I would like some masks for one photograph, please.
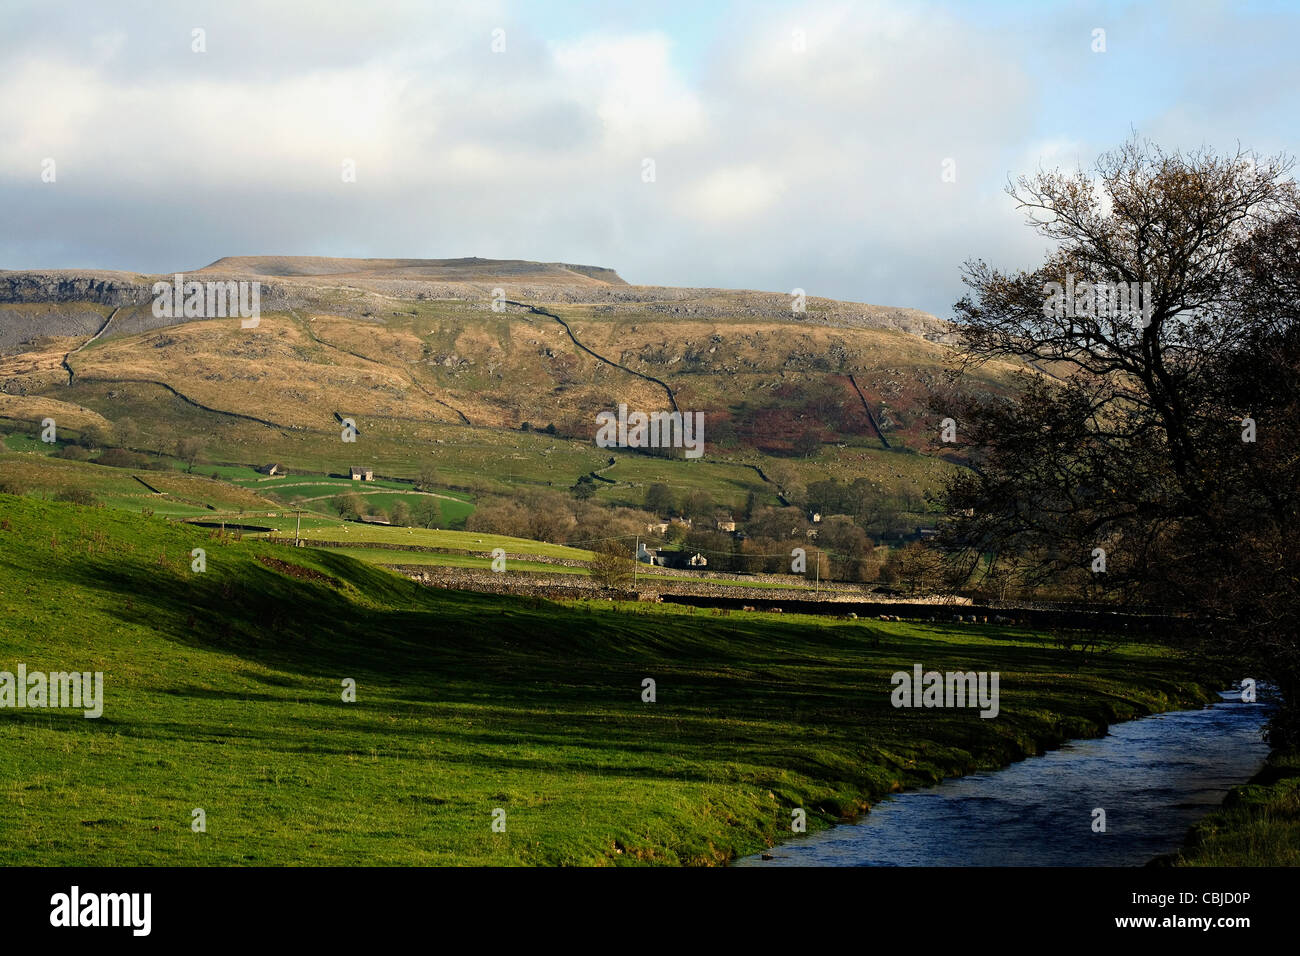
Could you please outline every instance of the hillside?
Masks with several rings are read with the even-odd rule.
[[[197,271],[203,280],[254,278],[262,284],[260,325],[246,330],[237,319],[155,318],[149,276],[101,272],[0,273],[0,432],[32,436],[47,416],[73,437],[89,427],[141,453],[169,453],[184,437],[199,437],[207,464],[257,466],[274,459],[294,469],[330,475],[362,462],[388,478],[409,480],[433,466],[445,484],[477,495],[536,486],[568,489],[583,475],[599,474],[595,503],[640,507],[651,483],[708,494],[721,508],[736,510],[756,495],[759,505],[780,505],[812,481],[866,479],[893,508],[915,513],[898,527],[929,523],[922,500],[948,469],[930,402],[944,387],[948,328],[935,317],[909,310],[808,298],[806,312],[793,314],[788,294],[633,286],[603,267],[468,258],[441,260],[253,256],[221,259]],[[706,453],[698,462],[594,445],[595,414],[621,404],[647,411],[673,408],[704,413]],[[991,362],[972,379],[976,387],[999,390],[1015,367]],[[356,421],[357,443],[342,443],[340,422]]]
[[[507,281],[564,285],[627,285],[613,270],[600,267],[554,263],[540,263],[523,260],[491,260],[474,257],[436,260],[418,259],[359,259],[292,256],[246,256],[223,258],[199,270],[194,274],[233,275],[256,277],[327,277],[354,282],[389,278],[440,283],[456,282],[482,284],[497,281]]]
[[[0,494],[0,670],[103,672],[103,714],[95,720],[69,710],[7,710],[0,731],[0,865],[144,865],[713,864],[762,848],[789,831],[791,807],[805,807],[814,830],[897,789],[1000,765],[1068,738],[1099,734],[1108,722],[1207,699],[1183,663],[1158,648],[1128,645],[1081,663],[1043,638],[1007,628],[877,624],[761,614],[697,615],[663,606],[557,603],[430,590],[335,552],[285,548],[108,509],[86,508]],[[890,673],[920,660],[935,668],[991,668],[1002,673],[1000,719],[983,721],[974,710],[896,710],[889,705]],[[192,549],[206,551],[206,572],[191,570]],[[508,815],[506,833],[490,829],[497,807]],[[655,703],[640,697],[647,676],[657,681]],[[355,680],[356,702],[343,702],[344,679]],[[205,832],[192,830],[195,808],[205,811]]]

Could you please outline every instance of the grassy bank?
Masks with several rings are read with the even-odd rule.
[[[1186,846],[1174,863],[1180,866],[1300,866],[1300,753],[1274,752],[1260,773],[1248,783],[1233,789],[1220,809],[1199,822],[1192,830]]]
[[[805,807],[815,829],[892,791],[1007,762],[1066,739],[1099,733],[1106,723],[1208,699],[1195,674],[1157,647],[1130,645],[1082,663],[1035,634],[993,626],[938,626],[739,613],[711,614],[663,605],[561,604],[425,588],[334,550],[290,549],[123,512],[0,495],[0,669],[104,671],[106,701],[99,720],[69,710],[0,709],[0,864],[489,864],[720,863],[788,835],[792,807]],[[890,674],[915,663],[939,670],[995,670],[1001,673],[1001,713],[988,721],[973,710],[896,710],[889,704]],[[206,550],[206,572],[191,571],[191,549]],[[356,680],[356,703],[341,700],[343,680]],[[206,833],[190,829],[195,807],[206,812]],[[642,702],[643,679],[656,681],[656,702]],[[506,832],[491,829],[497,808],[506,811]]]

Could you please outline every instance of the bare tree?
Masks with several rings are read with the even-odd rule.
[[[996,357],[1025,363],[1009,398],[968,392],[936,397],[936,415],[952,418],[971,469],[953,476],[939,500],[949,515],[941,540],[968,569],[1015,566],[1028,582],[1075,582],[1079,595],[1196,611],[1205,625],[1205,653],[1225,655],[1240,667],[1259,667],[1280,685],[1287,703],[1272,727],[1275,743],[1300,741],[1300,507],[1300,463],[1290,433],[1300,407],[1300,201],[1290,159],[1249,154],[1171,153],[1135,140],[1098,161],[1096,174],[1044,172],[1009,186],[1034,229],[1057,245],[1040,267],[1007,274],[980,262],[968,263],[964,279],[973,291],[956,305],[963,357],[957,372]]]
[[[187,473],[192,473],[196,461],[203,453],[204,447],[201,439],[194,436],[186,436],[177,440],[175,447],[175,456],[187,464]]]

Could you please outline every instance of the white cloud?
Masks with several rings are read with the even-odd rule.
[[[633,151],[665,148],[698,136],[704,126],[704,112],[699,101],[674,69],[670,54],[671,42],[661,33],[631,35],[592,34],[554,48],[554,60],[563,81],[563,89],[593,110],[605,127],[607,149]]]
[[[784,184],[780,177],[768,175],[759,165],[750,165],[719,169],[681,192],[678,208],[682,214],[711,225],[729,225],[731,221],[750,218],[772,205],[784,190]]]

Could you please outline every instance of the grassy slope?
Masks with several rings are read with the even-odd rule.
[[[331,525],[320,524],[309,533],[305,529],[302,536],[321,541],[393,544],[483,552],[502,547],[508,554],[537,555],[580,561],[590,561],[593,552],[584,549],[508,536],[479,532],[470,532],[440,529],[400,528],[360,525],[356,523],[335,522]],[[292,529],[292,523],[281,522]]]
[[[48,446],[33,450],[11,451],[32,444],[20,437],[8,436],[0,447],[0,468],[5,476],[50,496],[74,489],[90,492],[108,507],[138,512],[145,508],[161,515],[201,517],[216,511],[263,511],[280,506],[250,489],[245,489],[195,473],[108,467],[85,461],[64,460],[50,455]],[[163,493],[155,495],[143,482]]]
[[[20,376],[25,396],[11,396],[0,415],[28,426],[59,403],[60,424],[132,418],[151,447],[169,448],[183,435],[202,435],[212,460],[248,462],[283,460],[292,468],[329,472],[363,462],[383,474],[413,477],[421,463],[434,465],[451,484],[501,492],[537,484],[565,488],[609,457],[586,437],[595,411],[625,400],[635,407],[658,408],[665,402],[662,388],[601,363],[575,348],[557,322],[538,316],[493,314],[468,302],[402,302],[378,324],[311,312],[266,314],[255,336],[227,321],[214,320],[96,341],[72,357],[77,382],[69,388],[64,371]],[[934,424],[920,402],[939,376],[947,351],[915,336],[872,329],[833,329],[781,320],[744,318],[738,303],[736,316],[708,320],[623,309],[612,315],[590,306],[554,306],[604,355],[672,383],[685,407],[721,412],[742,403],[785,407],[799,395],[855,373],[881,414],[891,408],[894,445],[926,446]],[[680,492],[702,489],[726,506],[737,508],[752,489],[764,504],[776,504],[775,493],[744,462],[768,469],[779,460],[808,480],[866,476],[886,493],[919,496],[949,468],[936,458],[883,452],[865,420],[824,447],[815,460],[789,459],[711,444],[705,460],[672,463],[622,453],[610,476],[621,484],[598,488],[599,501],[640,505],[647,483],[665,480]],[[577,425],[582,442],[517,431],[522,421]],[[341,446],[334,414],[355,416],[363,433],[356,447]],[[820,428],[823,422],[797,408],[790,429]],[[163,381],[215,412],[197,408],[149,381]],[[841,382],[842,399],[852,411],[857,400]],[[998,365],[987,381],[1003,378],[1007,370]],[[455,408],[466,413],[475,426],[464,426]],[[240,416],[266,419],[276,428]]]
[[[0,669],[103,670],[107,700],[99,721],[65,711],[0,710],[0,864],[713,863],[757,849],[787,832],[791,806],[809,807],[813,825],[899,788],[1009,761],[1057,740],[1098,732],[1103,723],[1206,698],[1184,667],[1151,648],[1128,647],[1075,671],[1058,650],[1027,633],[745,614],[712,616],[659,606],[567,605],[425,589],[336,552],[219,540],[203,530],[120,512],[0,496]],[[973,711],[895,710],[888,705],[889,674],[914,662],[938,669],[996,669],[1002,673],[1001,717],[984,721]],[[294,578],[258,560],[269,556],[327,576],[316,580]],[[190,572],[192,547],[207,549],[207,573]],[[491,832],[491,813],[498,806],[508,811],[508,832]],[[340,681],[357,680],[357,703],[340,701]],[[657,680],[657,703],[639,700],[644,677]],[[194,807],[207,811],[207,833],[189,830]]]
[[[71,461],[54,456],[52,447],[24,435],[0,436],[0,464],[6,476],[50,495],[75,488],[93,493],[105,506],[135,511],[147,508],[159,514],[179,517],[230,516],[300,508],[331,514],[336,497],[353,493],[380,509],[391,509],[399,499],[414,510],[432,497],[439,505],[439,523],[460,527],[475,508],[467,494],[442,490],[429,494],[417,493],[408,482],[380,481],[362,483],[324,476],[292,476],[267,479],[246,466],[196,466],[193,474],[184,473],[184,464],[172,460],[172,470],[156,471],[140,468],[105,467],[92,461]],[[342,523],[320,515],[309,518],[312,527],[322,524],[334,527]],[[153,494],[143,482],[160,491],[161,495]]]
[[[1221,809],[1199,822],[1192,830],[1187,848],[1179,856],[1175,865],[1190,866],[1300,866],[1300,753],[1274,753],[1262,771],[1250,783],[1233,789]]]

